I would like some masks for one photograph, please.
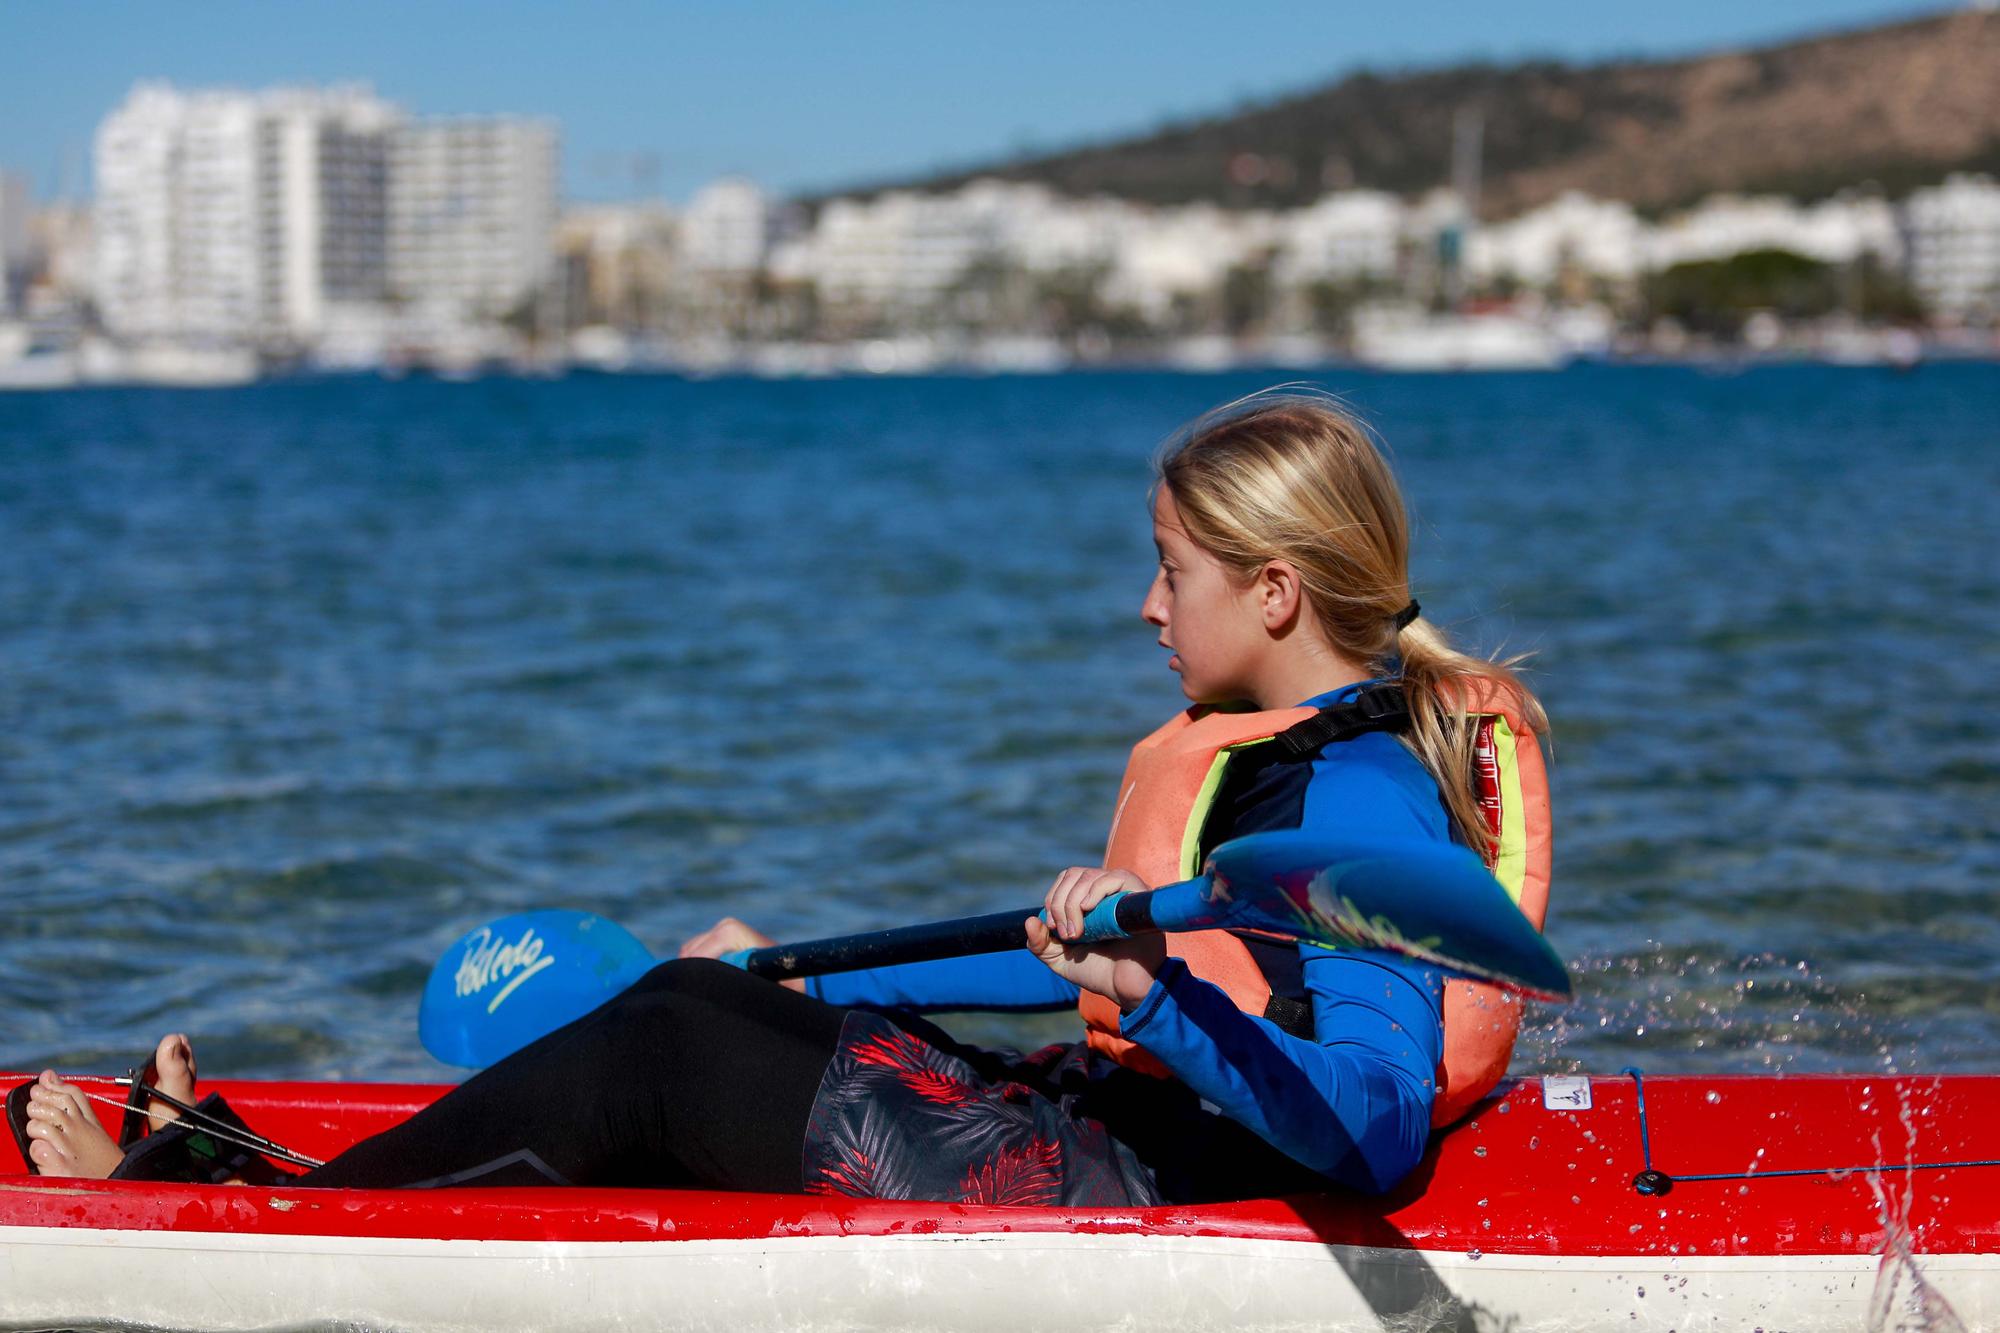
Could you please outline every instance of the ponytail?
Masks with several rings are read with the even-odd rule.
[[[1436,780],[1455,829],[1462,841],[1491,862],[1495,845],[1474,780],[1478,714],[1509,712],[1516,723],[1537,737],[1547,735],[1548,720],[1538,700],[1513,670],[1519,659],[1494,661],[1456,650],[1441,631],[1419,618],[1396,634],[1401,680],[1412,722],[1404,741]]]

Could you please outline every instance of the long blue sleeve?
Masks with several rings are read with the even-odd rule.
[[[919,1012],[981,1010],[1011,1012],[1031,1012],[1075,1007],[1079,988],[1056,974],[1024,949],[1009,952],[907,964],[808,978],[808,993],[835,1005],[880,1009],[898,1008]]]
[[[1305,949],[1304,973],[1314,1012],[1318,1042],[1292,1037],[1266,1019],[1243,1012],[1217,987],[1196,977],[1177,959],[1169,959],[1154,988],[1120,1026],[1208,1102],[1302,1164],[1352,1188],[1378,1194],[1394,1186],[1421,1158],[1429,1134],[1435,1070],[1442,1055],[1442,981],[1437,972],[1378,952]]]

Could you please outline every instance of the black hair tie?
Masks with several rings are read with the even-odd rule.
[[[1412,600],[1394,616],[1395,629],[1400,633],[1418,618],[1421,612],[1420,604],[1416,601]]]

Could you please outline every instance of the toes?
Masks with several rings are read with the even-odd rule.
[[[69,1113],[78,1123],[87,1124],[93,1127],[100,1127],[97,1117],[88,1099],[80,1089],[70,1084],[59,1082],[55,1085],[55,1090],[58,1094],[58,1105],[66,1105]]]
[[[185,1034],[172,1033],[162,1038],[155,1053],[156,1086],[169,1095],[183,1101],[192,1101],[195,1095],[196,1079],[196,1065],[191,1043]]]

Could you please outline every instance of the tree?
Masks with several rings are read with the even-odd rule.
[[[1724,259],[1677,264],[1651,277],[1647,284],[1648,305],[1653,318],[1671,317],[1692,330],[1734,338],[1751,312],[1769,311],[1785,319],[1804,319],[1828,315],[1841,307],[1841,284],[1835,267],[1788,250],[1763,249],[1743,252]]]

